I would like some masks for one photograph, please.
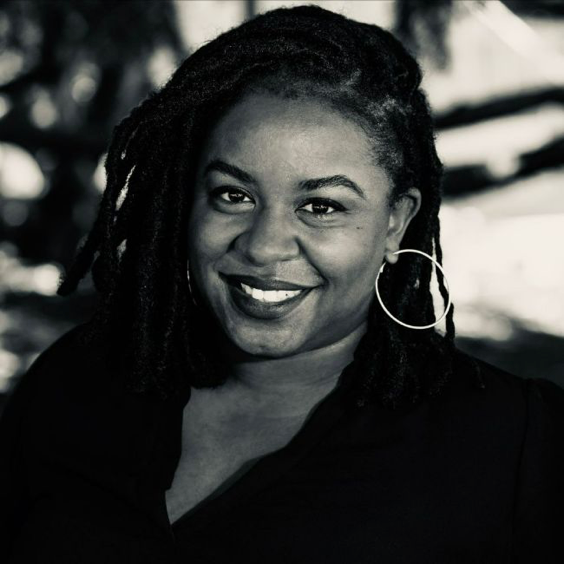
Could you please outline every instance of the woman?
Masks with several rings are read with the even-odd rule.
[[[439,219],[441,166],[435,151],[431,119],[416,62],[389,33],[317,7],[274,10],[218,37],[187,59],[164,88],[133,111],[116,129],[106,163],[108,182],[96,223],[60,288],[62,296],[71,292],[91,266],[101,302],[92,322],[71,331],[40,356],[11,398],[2,423],[3,548],[9,562],[106,563],[239,562],[561,562],[564,552],[561,540],[563,489],[564,392],[545,379],[523,380],[459,352],[454,345],[453,311],[442,275],[437,271],[446,317],[446,334],[438,333],[429,287],[434,262],[440,264]]]

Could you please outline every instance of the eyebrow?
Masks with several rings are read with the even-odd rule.
[[[332,175],[334,176],[304,180],[299,183],[300,190],[309,191],[313,191],[328,187],[336,187],[340,186],[345,187],[353,191],[361,197],[366,199],[364,191],[354,182],[346,176],[342,175]],[[228,163],[219,159],[213,159],[206,167],[204,171],[204,176],[209,173],[215,171],[229,175],[244,183],[257,185],[257,181],[249,174],[236,166]]]
[[[213,171],[215,171],[229,175],[246,184],[257,184],[256,180],[249,174],[234,165],[218,159],[214,159],[207,165],[204,171],[204,176]]]
[[[343,175],[335,175],[333,176],[308,180],[300,182],[300,188],[306,191],[312,191],[327,187],[333,187],[342,186],[351,189],[361,197],[366,199],[364,192],[357,184],[347,177]]]

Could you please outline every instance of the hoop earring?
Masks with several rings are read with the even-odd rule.
[[[431,324],[420,326],[406,324],[393,316],[383,303],[378,288],[378,280],[386,265],[386,262],[383,263],[378,273],[375,283],[375,287],[376,295],[381,306],[385,313],[395,322],[407,328],[419,330],[432,328],[443,320],[446,316],[451,306],[450,292],[447,277],[442,267],[438,262],[425,252],[415,249],[403,249],[393,253],[394,255],[398,255],[402,253],[413,252],[424,256],[429,259],[439,268],[443,275],[448,295],[448,302],[444,312],[438,320]]]
[[[196,302],[194,293],[191,285],[190,278],[189,261],[187,261],[187,265],[186,272],[188,286],[191,299],[195,307],[199,307],[197,302]]]

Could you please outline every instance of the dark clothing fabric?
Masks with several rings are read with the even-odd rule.
[[[100,564],[300,563],[381,564],[548,563],[564,563],[564,391],[545,379],[524,380],[480,361],[487,389],[476,388],[467,355],[457,354],[455,376],[440,397],[424,401],[409,409],[391,410],[372,405],[353,410],[345,400],[356,373],[355,362],[345,369],[337,387],[319,404],[289,445],[260,459],[249,471],[219,495],[170,525],[164,500],[180,456],[182,411],[189,399],[189,388],[169,400],[123,392],[118,385],[110,383],[101,357],[75,342],[79,327],[67,334],[40,356],[10,398],[0,424],[0,561],[13,563]]]

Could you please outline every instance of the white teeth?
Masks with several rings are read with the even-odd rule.
[[[263,290],[252,288],[252,297],[257,300],[261,301],[265,301],[263,299],[264,294]]]
[[[263,297],[266,302],[276,302],[281,300],[279,299],[286,299],[285,293],[283,292],[271,291],[265,291]]]
[[[241,283],[241,287],[246,294],[259,301],[271,303],[281,302],[298,295],[303,290],[291,291],[286,290],[280,291],[265,291],[251,287],[245,284]]]

